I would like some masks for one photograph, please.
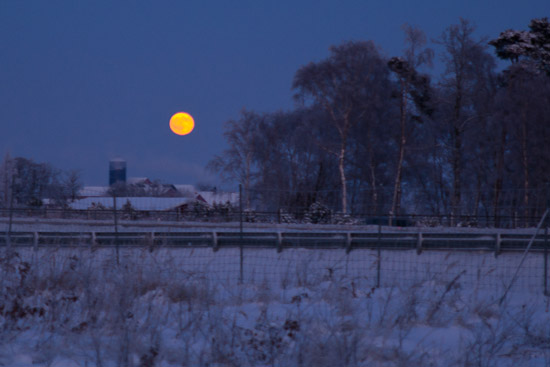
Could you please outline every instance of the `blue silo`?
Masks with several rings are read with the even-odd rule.
[[[116,158],[111,160],[110,159],[109,168],[109,185],[112,185],[116,183],[126,183],[126,161],[120,158]]]

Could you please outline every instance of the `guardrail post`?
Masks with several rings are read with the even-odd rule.
[[[150,232],[147,236],[147,240],[148,244],[151,248],[154,247],[155,241],[155,237],[154,232]]]
[[[281,232],[277,232],[277,251],[278,253],[282,252],[283,248],[283,243],[282,234]]]
[[[419,232],[418,235],[416,250],[416,251],[419,256],[422,252],[423,248],[423,236],[422,232]]]
[[[38,249],[38,239],[39,237],[38,232],[34,232],[33,235],[33,247],[35,251]]]
[[[352,239],[351,234],[352,233],[348,232],[346,234],[346,254],[348,254],[352,249]]]
[[[217,232],[213,231],[212,234],[212,244],[213,252],[217,252],[219,250],[218,243],[218,239]]]
[[[91,232],[91,238],[90,247],[92,248],[96,246],[97,244],[96,232]]]
[[[501,244],[502,240],[501,239],[501,235],[500,233],[496,233],[495,238],[495,249],[494,256],[496,257],[500,254],[501,250]]]

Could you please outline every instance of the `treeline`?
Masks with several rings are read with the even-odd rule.
[[[317,202],[342,213],[378,216],[398,216],[410,213],[491,218],[496,224],[504,217],[537,217],[546,206],[550,173],[550,26],[547,18],[531,20],[528,31],[506,30],[496,39],[476,38],[473,24],[466,20],[450,26],[434,42],[441,46],[442,55],[434,55],[423,32],[415,27],[404,25],[406,45],[402,55],[389,58],[372,41],[348,42],[332,47],[326,59],[303,66],[295,73],[292,86],[297,104],[294,110],[269,113],[243,110],[239,119],[226,121],[225,134],[229,148],[210,162],[208,167],[228,180],[242,184],[244,205],[260,210],[284,210],[298,214]],[[436,77],[428,72],[435,56],[444,62],[444,71]],[[496,57],[510,61],[504,70],[497,72]]]
[[[0,164],[0,208],[19,208],[23,207],[32,208],[37,208],[47,204],[58,207],[65,207],[69,201],[74,201],[77,197],[79,192],[82,187],[82,183],[79,172],[75,170],[64,171],[57,168],[48,163],[39,163],[27,158],[19,157],[11,158],[8,153]]]

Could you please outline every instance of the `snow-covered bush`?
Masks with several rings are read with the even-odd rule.
[[[122,219],[129,220],[137,220],[138,218],[138,213],[129,200],[127,199],[125,204],[121,207],[122,217]]]
[[[308,209],[304,214],[304,218],[303,219],[304,223],[321,224],[326,224],[331,223],[331,219],[332,215],[331,211],[328,207],[317,201],[312,203]]]
[[[344,214],[339,212],[334,214],[332,221],[333,224],[346,225],[357,225],[361,222],[359,220],[354,218],[348,214]]]
[[[287,224],[291,224],[298,223],[298,222],[294,216],[290,213],[283,209],[279,209],[278,216],[278,221],[281,223]]]

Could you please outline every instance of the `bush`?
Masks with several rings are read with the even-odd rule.
[[[317,201],[312,203],[304,215],[304,219],[303,219],[305,223],[318,224],[326,224],[331,223],[331,219],[332,215],[331,211],[328,207]]]

